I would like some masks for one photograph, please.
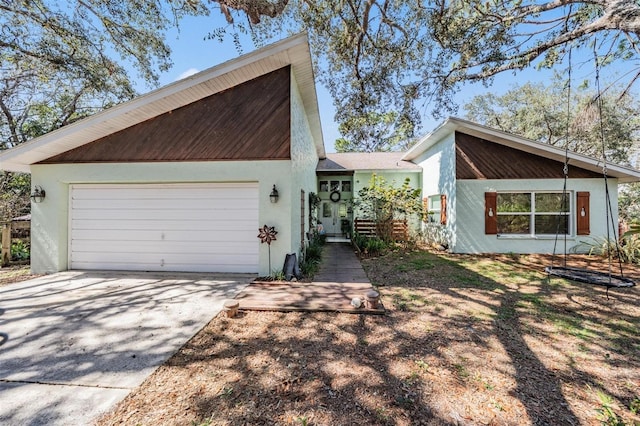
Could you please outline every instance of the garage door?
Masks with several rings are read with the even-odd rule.
[[[70,269],[212,272],[238,272],[257,273],[259,242],[257,236],[258,226],[258,183],[226,183],[222,184],[122,185],[72,185],[70,193]]]

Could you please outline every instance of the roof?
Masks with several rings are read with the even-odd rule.
[[[357,171],[393,171],[420,172],[423,168],[411,162],[403,160],[404,152],[380,152],[366,153],[354,152],[352,153],[331,153],[327,154],[326,158],[320,160],[316,170],[319,172],[338,172],[342,171],[346,172]]]
[[[311,56],[306,34],[303,33],[283,40],[208,69],[73,123],[0,153],[0,170],[29,172],[31,165],[58,154],[65,152],[176,109],[289,65],[299,88],[318,156],[325,159],[325,152],[321,126]]]
[[[433,131],[422,138],[401,158],[406,161],[413,161],[430,148],[447,136],[457,131],[463,133],[546,158],[557,161],[564,162],[565,158],[565,150],[555,146],[525,138],[506,132],[454,117],[450,117]],[[630,167],[607,162],[607,176],[617,178],[620,183],[640,182],[640,171]],[[601,160],[588,156],[569,151],[568,156],[570,165],[602,174],[603,164]]]

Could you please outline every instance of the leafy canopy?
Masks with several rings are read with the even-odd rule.
[[[373,174],[371,178],[368,186],[360,190],[354,203],[360,214],[364,218],[373,220],[377,223],[381,223],[399,219],[407,219],[414,215],[422,215],[423,211],[423,207],[421,199],[421,190],[413,188],[411,186],[409,177],[405,179],[401,186],[397,187],[389,183],[381,176]]]
[[[569,48],[591,52],[594,45],[602,65],[636,64],[639,55],[638,40],[640,33],[640,3],[632,0],[547,1],[447,0],[351,0],[329,1],[297,0],[215,0],[230,23],[242,21],[243,14],[249,18],[249,26],[235,25],[235,30],[246,29],[258,40],[280,37],[283,32],[308,31],[317,60],[320,79],[332,95],[345,141],[340,144],[346,149],[368,150],[389,149],[389,142],[400,141],[401,147],[413,137],[427,108],[437,118],[456,111],[453,95],[467,82],[481,81],[489,85],[494,77],[505,71],[517,71],[532,66],[551,68],[562,62]],[[626,75],[626,85],[621,90],[626,93],[640,75],[636,65]]]
[[[514,87],[502,95],[488,94],[476,96],[464,106],[467,119],[495,128],[597,158],[602,158],[603,135],[607,159],[621,164],[628,164],[633,161],[640,147],[640,104],[637,99],[627,95],[620,98],[612,91],[607,91],[601,94],[602,120],[598,104],[598,94],[591,86],[585,85],[570,87],[571,99],[567,82],[557,76],[548,86],[542,83],[528,83]]]
[[[149,1],[129,0],[74,0],[61,2],[52,0],[14,0],[0,2],[0,151],[10,148],[110,106],[132,98],[135,94],[133,76],[127,75],[127,63],[137,70],[138,77],[152,86],[158,82],[158,73],[171,65],[169,48],[164,41],[165,30],[174,25],[185,15],[207,14],[209,10],[200,1],[182,0],[153,0]],[[4,220],[28,212],[29,200],[29,175],[0,172],[0,219]]]

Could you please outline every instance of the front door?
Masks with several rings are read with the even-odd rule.
[[[324,231],[328,236],[335,236],[340,234],[340,223],[338,215],[338,204],[331,201],[323,201],[321,205],[321,215],[320,222],[322,223]]]
[[[350,221],[348,211],[348,206],[347,202],[323,201],[321,205],[321,215],[320,222],[322,223],[324,231],[328,236],[346,236],[350,231]]]
[[[352,176],[331,176],[319,178],[318,187],[319,191],[318,195],[321,201],[319,206],[318,217],[319,225],[322,224],[322,230],[326,235],[335,237],[346,236],[351,233],[351,210],[350,205],[352,197]]]

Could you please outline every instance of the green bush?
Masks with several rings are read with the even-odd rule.
[[[364,249],[364,247],[368,238],[356,232],[355,232],[353,236],[352,237],[352,241],[360,250]]]
[[[300,268],[304,277],[312,277],[317,272],[321,258],[324,245],[326,241],[326,235],[322,235],[315,233],[311,239],[308,246],[304,249],[303,258],[300,264]]]
[[[586,247],[590,255],[599,255],[605,257],[619,258],[622,262],[640,264],[640,235],[636,234],[625,234],[616,246],[615,241],[604,238],[594,238],[589,242],[584,242],[577,248]]]
[[[11,259],[15,261],[19,261],[28,260],[30,257],[30,250],[29,246],[25,242],[21,240],[17,240],[11,244]]]
[[[364,250],[370,255],[375,256],[381,254],[386,250],[388,246],[386,242],[376,237],[372,237],[366,239],[364,246]]]
[[[383,253],[388,249],[389,245],[383,240],[379,238],[375,237],[369,237],[356,233],[353,236],[352,241],[359,249],[363,253],[367,255],[373,256],[377,256]]]

